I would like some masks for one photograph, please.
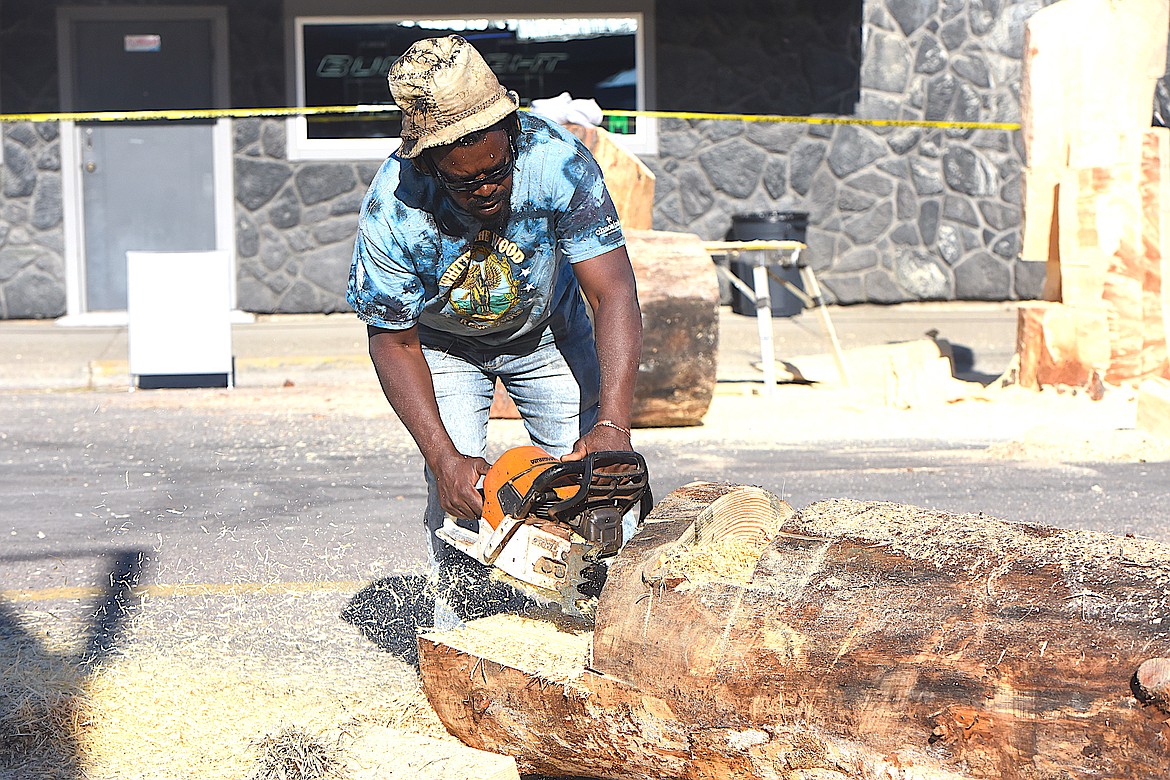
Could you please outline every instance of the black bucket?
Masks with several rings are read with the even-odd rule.
[[[728,239],[738,241],[765,240],[790,240],[805,243],[808,220],[807,212],[772,211],[734,215]],[[769,290],[772,316],[789,317],[799,314],[804,308],[804,302],[777,280],[769,277]],[[755,251],[741,253],[730,262],[732,273],[749,287],[753,287],[753,269],[755,261]],[[772,266],[768,268],[772,274],[804,291],[798,268],[794,266]],[[732,291],[732,309],[736,314],[756,315],[755,304],[734,287]]]

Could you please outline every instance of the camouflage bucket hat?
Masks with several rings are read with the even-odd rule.
[[[402,112],[402,140],[399,155],[412,159],[426,149],[453,143],[469,133],[489,127],[519,107],[518,94],[504,88],[478,51],[461,36],[452,35],[447,37],[426,39],[414,43],[389,69],[388,82],[393,99]]]

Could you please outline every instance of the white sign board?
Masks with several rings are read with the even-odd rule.
[[[189,252],[147,252],[129,251],[127,255],[129,370],[133,376],[225,374],[230,378],[232,373],[231,323],[231,262],[227,251]]]

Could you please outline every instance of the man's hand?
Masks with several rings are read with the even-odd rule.
[[[436,478],[441,506],[448,513],[462,519],[479,519],[482,512],[482,498],[476,488],[479,477],[487,473],[488,465],[484,458],[463,456],[456,448],[442,422],[435,395],[429,367],[422,352],[415,327],[400,331],[385,330],[369,326],[368,330],[371,357],[386,397],[411,434]]]
[[[486,474],[490,466],[486,460],[480,457],[465,456],[456,454],[432,465],[438,488],[440,504],[445,512],[457,518],[478,520],[482,516],[483,498],[476,486],[480,478]]]
[[[602,451],[628,451],[632,450],[630,435],[626,432],[617,428],[599,424],[585,435],[577,440],[572,451],[559,459],[564,462],[581,460],[590,453]]]

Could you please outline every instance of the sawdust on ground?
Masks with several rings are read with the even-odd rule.
[[[771,400],[760,396],[758,385],[718,389],[701,427],[689,429],[639,429],[635,441],[717,440],[725,444],[768,445],[777,448],[846,441],[898,441],[945,442],[982,445],[985,459],[1073,463],[1170,461],[1170,439],[1136,428],[1137,392],[1131,388],[1110,386],[1100,401],[1072,388],[1045,388],[1042,392],[996,382],[987,386],[952,379],[906,404],[892,405],[878,387],[779,385]]]
[[[26,780],[127,780],[192,777],[229,780],[272,777],[307,778],[305,774],[273,775],[265,769],[285,759],[302,760],[315,745],[335,756],[340,777],[364,758],[350,753],[350,746],[371,729],[453,742],[426,700],[414,668],[375,648],[338,617],[345,594],[321,594],[294,599],[297,617],[278,627],[266,620],[267,610],[252,610],[255,616],[211,623],[206,620],[223,606],[180,598],[146,600],[119,637],[118,651],[89,664],[78,662],[87,617],[79,603],[54,603],[14,614],[23,632],[38,642],[0,643],[0,778]]]

